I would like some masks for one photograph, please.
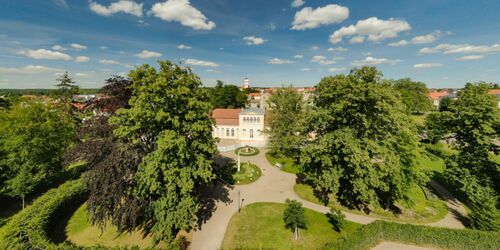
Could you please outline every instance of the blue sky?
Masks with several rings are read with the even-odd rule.
[[[201,78],[206,86],[213,86],[216,79],[239,85],[247,75],[253,86],[279,86],[286,84],[301,86],[314,86],[323,76],[348,73],[351,68],[363,65],[375,65],[389,78],[410,77],[415,80],[424,81],[430,87],[459,87],[469,81],[500,82],[500,0],[469,0],[372,1],[364,0],[325,1],[317,0],[254,0],[250,1],[230,0],[45,0],[0,0],[0,88],[51,88],[58,73],[68,70],[80,86],[86,88],[102,86],[104,80],[113,74],[125,74],[136,65],[147,63],[155,65],[157,60],[166,59],[190,66]]]

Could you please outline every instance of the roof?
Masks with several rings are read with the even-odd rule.
[[[212,118],[215,119],[216,125],[239,125],[239,115],[241,111],[241,109],[227,109],[217,108],[212,111]]]
[[[488,91],[488,94],[496,95],[500,95],[500,89],[492,89]]]
[[[260,96],[261,96],[261,93],[250,93],[249,96],[253,97]]]
[[[433,92],[429,92],[428,95],[431,99],[435,100],[439,100],[441,98],[445,96],[448,96],[449,95],[448,91],[444,90],[446,91]]]
[[[265,113],[265,111],[263,109],[255,107],[250,107],[252,108],[244,109],[241,111],[241,115],[264,115]]]

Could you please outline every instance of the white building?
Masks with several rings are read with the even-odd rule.
[[[215,125],[213,129],[213,136],[222,139],[229,139],[236,140],[241,143],[244,142],[260,142],[258,143],[266,142],[267,138],[264,132],[265,126],[265,111],[262,109],[253,107],[246,109],[214,109],[212,113],[212,117],[215,121]]]

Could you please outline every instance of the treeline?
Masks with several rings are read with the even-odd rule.
[[[44,96],[42,95],[48,96],[52,95],[55,93],[56,89],[0,89],[0,96],[4,96],[17,95],[15,96],[29,95]],[[89,88],[89,89],[88,89],[83,88],[79,89],[79,94],[96,94],[100,93],[100,89]]]

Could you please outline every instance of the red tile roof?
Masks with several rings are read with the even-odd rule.
[[[444,90],[445,91],[433,92],[429,92],[428,95],[432,100],[439,100],[441,97],[446,96],[449,94],[448,91]]]
[[[261,93],[250,93],[249,96],[253,97],[260,96],[261,96]]]
[[[219,109],[214,109],[212,113],[212,118],[214,118],[215,119],[216,125],[239,125],[239,115],[241,111],[241,109],[225,109],[217,108]]]
[[[500,95],[500,89],[491,89],[493,90],[489,90],[488,94],[496,95]]]

